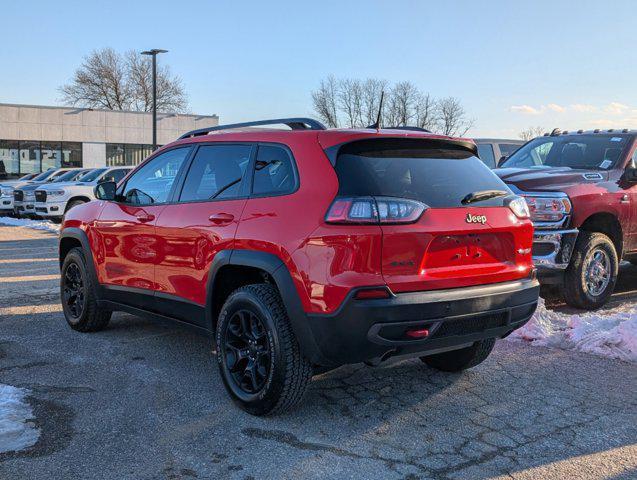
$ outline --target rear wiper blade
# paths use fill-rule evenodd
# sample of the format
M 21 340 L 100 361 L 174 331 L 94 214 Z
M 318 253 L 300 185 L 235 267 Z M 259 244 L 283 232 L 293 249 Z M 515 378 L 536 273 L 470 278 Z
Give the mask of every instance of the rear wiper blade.
M 509 192 L 501 190 L 485 190 L 483 191 L 473 192 L 466 195 L 461 201 L 462 204 L 468 204 L 489 199 L 509 195 Z

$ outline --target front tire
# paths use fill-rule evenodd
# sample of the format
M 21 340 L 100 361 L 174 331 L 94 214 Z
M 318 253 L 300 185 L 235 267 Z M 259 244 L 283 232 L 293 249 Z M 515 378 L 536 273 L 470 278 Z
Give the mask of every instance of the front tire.
M 421 361 L 429 366 L 442 371 L 449 372 L 458 372 L 476 366 L 481 363 L 488 357 L 495 345 L 495 338 L 476 341 L 473 345 L 457 350 L 426 356 L 420 357 Z
M 94 286 L 86 265 L 86 260 L 82 250 L 77 247 L 70 250 L 65 258 L 62 266 L 60 283 L 62 308 L 67 322 L 72 329 L 82 332 L 92 332 L 102 330 L 107 326 L 112 312 L 99 308 Z
M 566 271 L 564 286 L 564 298 L 567 304 L 580 309 L 593 310 L 602 307 L 608 300 L 614 290 L 618 274 L 618 256 L 614 244 L 607 235 L 597 232 L 591 232 L 581 231 L 578 237 L 571 261 Z
M 259 416 L 282 413 L 296 406 L 302 399 L 313 372 L 311 364 L 302 354 L 278 291 L 272 285 L 258 284 L 241 287 L 230 294 L 223 306 L 218 321 L 216 334 L 217 358 L 221 376 L 226 389 L 235 403 L 248 413 Z

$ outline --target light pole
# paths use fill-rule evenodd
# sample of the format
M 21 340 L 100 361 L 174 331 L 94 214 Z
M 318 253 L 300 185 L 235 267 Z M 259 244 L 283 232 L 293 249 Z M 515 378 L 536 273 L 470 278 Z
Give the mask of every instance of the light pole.
M 152 144 L 153 152 L 157 147 L 157 105 L 156 101 L 157 97 L 157 74 L 156 55 L 169 52 L 167 50 L 159 49 L 153 49 L 151 50 L 141 52 L 142 55 L 148 55 L 152 56 L 152 72 L 153 94 L 152 121 Z

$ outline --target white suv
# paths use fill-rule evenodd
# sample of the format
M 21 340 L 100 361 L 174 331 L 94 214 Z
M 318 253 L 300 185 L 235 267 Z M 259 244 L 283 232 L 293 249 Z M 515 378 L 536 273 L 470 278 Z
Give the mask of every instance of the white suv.
M 74 182 L 42 185 L 35 190 L 35 212 L 37 216 L 49 219 L 55 223 L 60 223 L 65 213 L 72 208 L 77 205 L 85 203 L 95 199 L 94 192 L 94 187 L 99 183 L 107 181 L 119 182 L 133 167 L 106 167 L 94 169 Z

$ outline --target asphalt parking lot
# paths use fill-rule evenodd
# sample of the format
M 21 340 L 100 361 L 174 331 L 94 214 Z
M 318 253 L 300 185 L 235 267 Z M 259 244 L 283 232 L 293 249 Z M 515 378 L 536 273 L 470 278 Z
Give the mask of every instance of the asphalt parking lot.
M 55 235 L 21 228 L 0 226 L 0 383 L 28 389 L 40 436 L 36 444 L 22 451 L 0 454 L 0 479 L 191 479 L 195 478 L 236 479 L 291 478 L 341 479 L 510 478 L 596 478 L 637 479 L 637 365 L 580 353 L 534 347 L 508 341 L 499 342 L 493 355 L 483 364 L 463 374 L 443 374 L 430 369 L 417 360 L 405 360 L 374 368 L 361 365 L 344 367 L 316 377 L 300 410 L 274 418 L 253 418 L 234 407 L 223 389 L 211 352 L 213 346 L 208 339 L 173 325 L 153 323 L 127 314 L 115 314 L 109 328 L 101 333 L 79 334 L 66 327 L 58 302 L 58 270 Z M 626 274 L 615 301 L 634 300 L 632 270 Z

